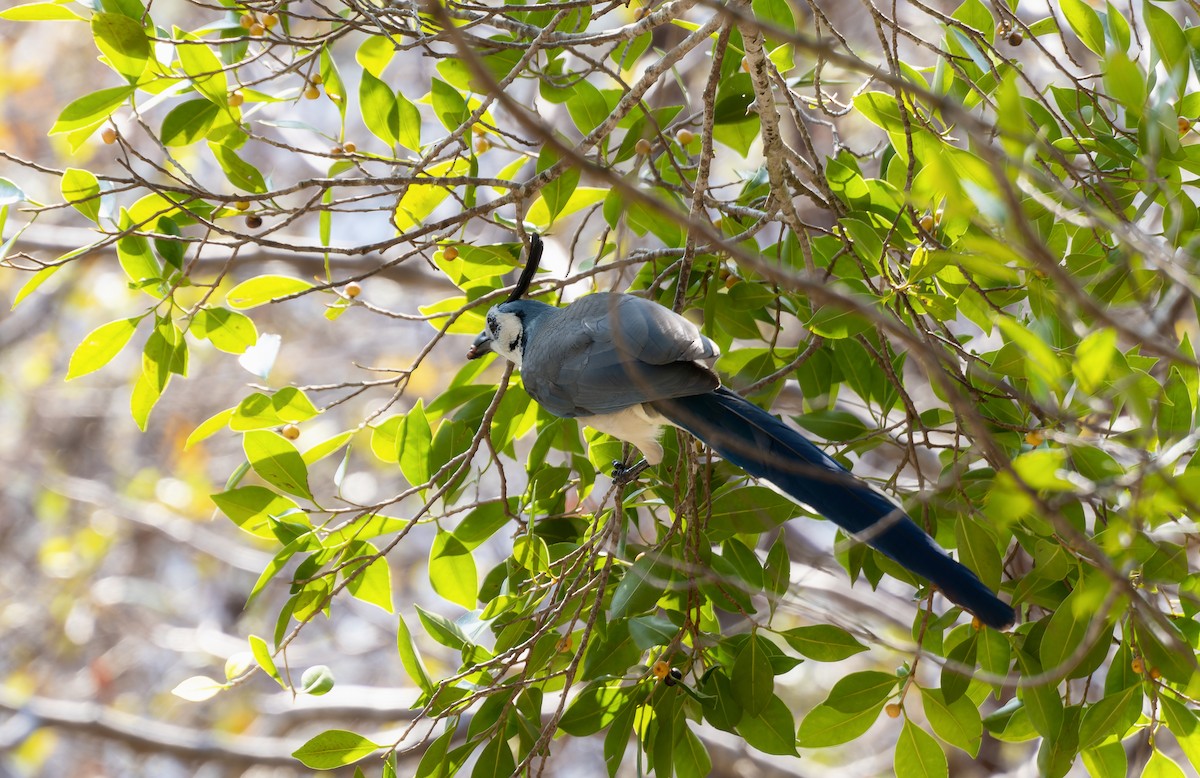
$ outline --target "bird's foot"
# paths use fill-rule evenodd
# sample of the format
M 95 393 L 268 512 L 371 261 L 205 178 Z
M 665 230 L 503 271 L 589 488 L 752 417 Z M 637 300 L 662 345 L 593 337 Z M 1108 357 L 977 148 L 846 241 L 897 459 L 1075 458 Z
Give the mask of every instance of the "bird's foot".
M 626 485 L 632 482 L 644 471 L 650 466 L 644 458 L 632 465 L 626 466 L 623 462 L 617 461 L 612 462 L 613 468 L 612 477 L 615 483 L 622 486 Z

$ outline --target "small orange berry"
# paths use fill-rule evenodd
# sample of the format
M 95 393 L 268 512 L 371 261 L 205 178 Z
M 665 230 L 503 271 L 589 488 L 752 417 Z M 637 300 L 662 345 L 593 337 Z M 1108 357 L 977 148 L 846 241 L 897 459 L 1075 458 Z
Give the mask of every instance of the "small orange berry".
M 104 144 L 110 145 L 116 142 L 118 136 L 116 131 L 112 126 L 103 128 L 101 135 L 101 138 Z
M 296 440 L 300 435 L 300 428 L 294 424 L 287 424 L 282 428 L 281 433 L 287 440 Z
M 1136 658 L 1131 661 L 1131 668 L 1133 672 L 1140 675 L 1144 672 L 1145 668 L 1143 660 L 1140 658 Z
M 651 669 L 653 675 L 660 680 L 668 676 L 671 668 L 668 662 L 662 660 L 658 660 L 653 665 Z
M 239 20 L 239 25 L 243 28 L 248 30 L 257 23 L 252 14 L 243 14 Z
M 695 134 L 690 129 L 682 128 L 676 132 L 676 141 L 682 146 L 689 146 L 695 138 Z
M 351 299 L 355 298 L 361 294 L 362 288 L 358 282 L 349 282 L 344 288 L 344 294 Z
M 263 226 L 263 219 L 259 216 L 255 214 L 252 214 L 245 217 L 245 226 L 250 229 L 257 229 Z
M 279 17 L 274 14 L 266 14 L 262 16 L 261 23 L 265 29 L 270 29 L 276 26 L 279 21 Z
M 491 142 L 485 137 L 479 137 L 474 144 L 474 148 L 477 153 L 480 154 L 487 152 L 492 146 Z
M 348 141 L 343 144 L 344 151 L 348 154 L 354 154 L 357 150 L 356 144 Z
M 1149 672 L 1151 678 L 1158 681 L 1162 676 L 1161 670 L 1156 666 L 1152 666 Z
M 973 617 L 971 623 L 974 630 L 978 631 L 982 629 L 982 624 L 981 620 L 977 617 Z
M 249 201 L 244 199 L 236 201 L 232 204 L 234 208 L 239 211 L 245 211 L 249 209 L 251 205 Z
M 454 246 L 448 246 L 443 251 L 443 258 L 448 261 L 453 261 L 459 257 L 459 250 Z
M 1035 447 L 1041 445 L 1044 441 L 1044 434 L 1039 430 L 1034 430 L 1029 432 L 1025 436 L 1025 442 L 1029 445 Z
M 1185 134 L 1191 129 L 1192 125 L 1191 120 L 1185 117 L 1178 117 L 1177 122 L 1178 130 L 1180 134 Z
M 303 94 L 306 99 L 313 100 L 318 99 L 321 93 L 317 86 L 310 84 L 304 90 Z
M 643 138 L 637 141 L 635 145 L 635 150 L 637 154 L 644 156 L 650 155 L 652 148 L 651 142 L 647 139 Z
M 253 37 L 260 37 L 265 33 L 265 29 L 260 23 L 254 22 L 248 29 L 249 34 Z
M 343 154 L 345 150 L 342 145 L 335 145 L 331 147 L 330 152 L 331 155 L 338 156 Z
M 1021 32 L 1015 30 L 1008 35 L 1007 40 L 1010 45 L 1015 47 L 1020 45 L 1023 41 L 1023 36 Z
M 885 708 L 885 712 L 887 716 L 894 719 L 900 716 L 902 709 L 901 705 L 897 703 L 890 703 Z
M 313 84 L 319 85 L 323 83 L 323 76 L 319 72 L 311 74 L 309 81 Z
M 920 217 L 919 224 L 920 228 L 927 232 L 932 231 L 935 225 L 933 216 L 930 214 L 926 214 Z
M 227 99 L 227 104 L 231 107 L 239 107 L 245 102 L 244 94 L 240 91 L 235 91 L 228 94 Z

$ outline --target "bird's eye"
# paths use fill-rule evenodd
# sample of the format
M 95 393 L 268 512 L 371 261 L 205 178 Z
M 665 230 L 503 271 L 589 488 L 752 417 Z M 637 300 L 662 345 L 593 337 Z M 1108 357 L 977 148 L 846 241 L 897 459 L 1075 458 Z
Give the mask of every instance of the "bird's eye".
M 515 338 L 508 344 L 508 350 L 512 352 L 516 352 L 519 341 L 519 339 Z

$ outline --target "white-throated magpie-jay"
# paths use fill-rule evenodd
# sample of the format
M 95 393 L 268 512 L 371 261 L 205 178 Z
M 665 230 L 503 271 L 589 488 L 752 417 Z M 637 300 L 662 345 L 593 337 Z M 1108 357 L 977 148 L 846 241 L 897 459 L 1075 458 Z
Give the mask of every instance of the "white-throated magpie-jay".
M 539 301 L 519 299 L 528 285 L 541 252 L 541 240 L 534 235 L 525 272 L 509 300 L 490 309 L 486 327 L 467 354 L 472 360 L 492 351 L 520 368 L 525 389 L 543 408 L 559 417 L 572 418 L 636 446 L 651 466 L 663 461 L 659 437 L 666 424 L 684 429 L 754 477 L 763 479 L 938 587 L 943 594 L 993 628 L 1003 629 L 1013 624 L 1015 612 L 982 583 L 972 571 L 953 559 L 898 507 L 777 418 L 724 387 L 709 365 L 720 355 L 717 347 L 684 317 L 652 301 L 626 294 L 599 293 L 586 296 L 561 309 Z

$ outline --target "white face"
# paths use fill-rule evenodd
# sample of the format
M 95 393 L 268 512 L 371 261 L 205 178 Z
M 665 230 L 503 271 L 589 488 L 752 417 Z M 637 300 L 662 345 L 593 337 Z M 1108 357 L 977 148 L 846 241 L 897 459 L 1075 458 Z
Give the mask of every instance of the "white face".
M 501 312 L 494 308 L 487 314 L 487 332 L 492 341 L 491 350 L 501 357 L 520 367 L 522 360 L 522 337 L 523 325 L 521 320 L 516 314 L 509 312 Z

